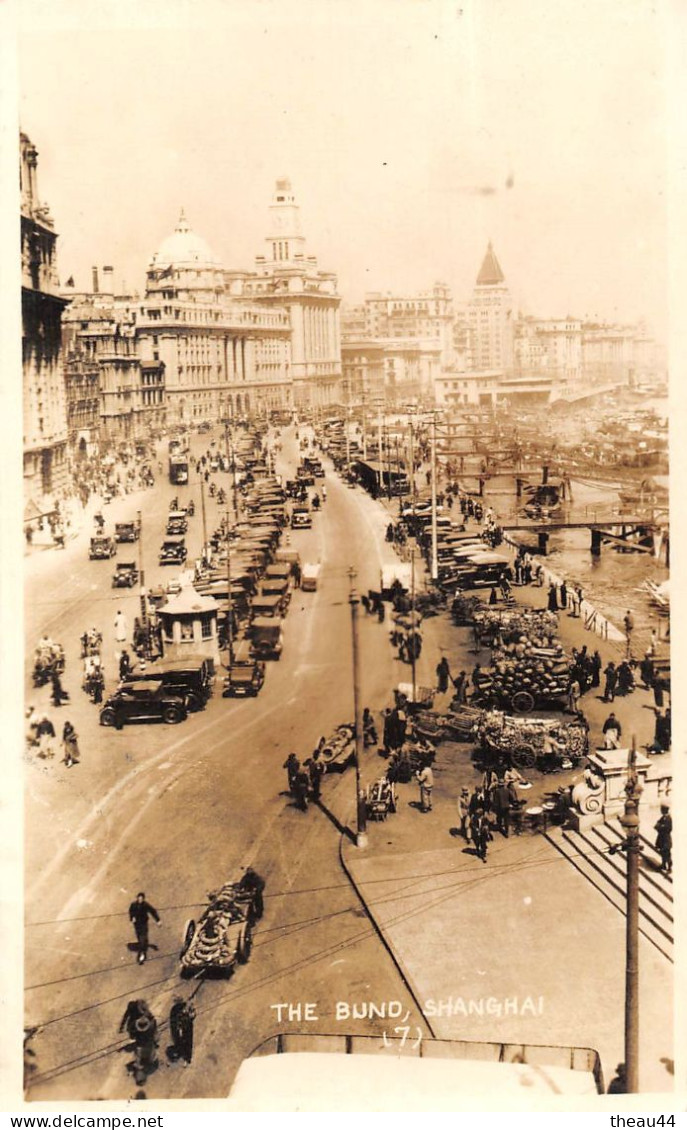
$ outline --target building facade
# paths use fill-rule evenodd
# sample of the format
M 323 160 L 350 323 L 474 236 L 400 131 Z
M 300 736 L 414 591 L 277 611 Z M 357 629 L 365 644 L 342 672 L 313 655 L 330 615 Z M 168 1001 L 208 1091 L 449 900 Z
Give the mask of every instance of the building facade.
M 269 211 L 269 221 L 264 254 L 256 256 L 254 273 L 243 275 L 240 281 L 243 294 L 260 306 L 287 312 L 291 332 L 290 353 L 290 376 L 294 405 L 324 405 L 342 402 L 341 343 L 339 317 L 340 298 L 335 274 L 319 270 L 316 256 L 306 254 L 306 243 L 302 231 L 300 209 L 289 179 L 278 179 Z
M 61 322 L 65 302 L 60 298 L 56 259 L 57 236 L 47 206 L 40 204 L 37 181 L 37 150 L 23 132 L 20 136 L 22 315 L 23 419 L 23 470 L 27 521 L 53 511 L 55 499 L 67 486 L 67 411 L 62 361 Z
M 514 354 L 514 316 L 512 299 L 502 271 L 490 242 L 477 278 L 472 297 L 467 307 L 468 333 L 468 361 L 467 368 L 476 372 L 485 371 L 500 371 L 506 374 L 512 370 Z

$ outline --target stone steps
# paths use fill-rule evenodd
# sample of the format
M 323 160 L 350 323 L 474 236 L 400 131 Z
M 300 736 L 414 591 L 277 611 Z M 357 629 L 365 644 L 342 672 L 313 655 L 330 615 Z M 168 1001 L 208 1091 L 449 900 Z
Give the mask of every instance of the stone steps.
M 595 825 L 579 832 L 570 829 L 554 828 L 545 833 L 549 842 L 624 915 L 626 910 L 626 884 L 627 866 L 625 853 L 618 849 L 624 841 L 624 832 L 617 819 L 605 824 Z M 673 945 L 674 923 L 672 878 L 659 871 L 660 859 L 650 841 L 641 835 L 643 852 L 640 858 L 639 877 L 639 932 L 673 963 Z

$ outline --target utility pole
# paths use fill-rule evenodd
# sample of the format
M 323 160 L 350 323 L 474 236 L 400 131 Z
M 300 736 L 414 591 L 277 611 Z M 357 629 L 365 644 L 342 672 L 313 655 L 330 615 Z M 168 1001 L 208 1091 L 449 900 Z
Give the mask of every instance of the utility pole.
M 360 665 L 358 615 L 359 597 L 354 585 L 356 574 L 354 568 L 349 569 L 349 602 L 351 610 L 354 714 L 355 766 L 356 808 L 356 845 L 360 848 L 365 848 L 368 844 L 366 829 L 366 811 L 365 798 L 361 790 L 360 775 L 360 765 L 363 748 L 363 738 L 362 709 L 360 687 Z
M 361 397 L 362 405 L 362 443 L 363 461 L 367 462 L 367 427 L 366 404 L 366 391 L 363 377 L 362 393 Z
M 203 532 L 203 549 L 202 553 L 204 564 L 207 565 L 207 549 L 208 545 L 207 532 L 206 507 L 205 500 L 205 483 L 203 473 L 201 472 L 200 477 L 201 499 L 202 524 Z
M 233 666 L 234 659 L 233 642 L 233 607 L 231 590 L 232 586 L 230 541 L 231 529 L 229 521 L 228 507 L 225 515 L 227 525 L 226 536 L 227 588 L 228 586 L 227 601 L 227 637 L 229 660 L 229 669 Z
M 381 496 L 383 492 L 383 459 L 382 436 L 382 425 L 381 404 L 380 406 L 378 420 L 378 444 L 379 488 L 379 495 Z
M 431 581 L 436 582 L 438 578 L 437 520 L 437 500 L 436 479 L 437 475 L 436 458 L 436 414 L 432 414 L 431 435 L 431 548 Z
M 145 655 L 149 660 L 151 651 L 150 644 L 147 599 L 145 584 L 145 580 L 142 537 L 142 513 L 139 509 L 137 513 L 138 537 L 138 557 L 139 569 L 141 621 L 145 636 Z
M 346 437 L 346 460 L 347 474 L 350 474 L 351 467 L 350 452 L 350 430 L 351 416 L 350 393 L 350 375 L 347 380 L 346 389 L 347 398 L 346 413 Z
M 412 692 L 412 701 L 414 706 L 416 700 L 416 657 L 415 634 L 416 630 L 415 619 L 415 543 L 411 544 L 411 626 L 412 644 L 411 648 Z
M 626 926 L 625 1040 L 626 1093 L 639 1093 L 638 1065 L 639 1059 L 639 860 L 642 849 L 639 827 L 639 803 L 642 790 L 636 767 L 636 740 L 633 735 L 629 756 L 624 815 L 618 818 L 626 833 L 623 846 L 627 859 Z

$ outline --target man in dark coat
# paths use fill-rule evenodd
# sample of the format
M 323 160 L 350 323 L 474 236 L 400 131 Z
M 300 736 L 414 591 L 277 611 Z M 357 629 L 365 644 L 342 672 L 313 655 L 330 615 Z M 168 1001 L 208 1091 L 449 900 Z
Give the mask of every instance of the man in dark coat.
M 319 748 L 314 751 L 312 757 L 306 761 L 312 798 L 316 802 L 320 800 L 321 792 L 321 783 L 325 770 L 325 766 L 320 757 L 320 751 Z
M 496 820 L 496 827 L 507 839 L 509 834 L 510 814 L 510 810 L 511 798 L 507 787 L 502 779 L 499 779 L 496 785 L 491 789 L 491 807 Z
M 655 830 L 657 834 L 655 846 L 661 857 L 661 870 L 668 874 L 672 873 L 672 819 L 668 806 L 662 804 L 661 809 L 661 815 L 655 826 Z
M 603 700 L 605 702 L 614 701 L 618 678 L 617 670 L 614 663 L 611 660 L 604 671 L 605 681 L 606 679 Z
M 549 611 L 558 611 L 558 599 L 556 586 L 552 581 L 549 586 L 547 606 Z
M 438 683 L 438 691 L 443 694 L 448 690 L 450 675 L 450 670 L 448 661 L 445 655 L 443 656 L 436 668 L 436 672 Z
M 293 792 L 296 777 L 301 767 L 299 760 L 294 752 L 291 752 L 284 763 L 283 768 L 287 770 L 288 785 L 289 791 Z
M 138 945 L 138 963 L 141 964 L 145 962 L 149 945 L 148 927 L 151 916 L 160 927 L 160 917 L 156 909 L 146 901 L 145 892 L 139 892 L 135 901 L 130 904 L 129 911 L 129 917 L 134 927 Z

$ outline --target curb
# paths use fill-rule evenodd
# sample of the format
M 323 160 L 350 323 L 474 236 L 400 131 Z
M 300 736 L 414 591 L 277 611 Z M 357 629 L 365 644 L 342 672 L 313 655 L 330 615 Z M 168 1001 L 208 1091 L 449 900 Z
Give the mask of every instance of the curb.
M 345 855 L 346 839 L 346 834 L 342 832 L 339 842 L 339 855 L 341 866 L 366 913 L 377 935 L 390 956 L 406 989 L 412 998 L 432 1040 L 437 1038 L 431 1024 L 424 1013 L 416 987 L 404 969 L 394 949 L 377 921 L 346 863 Z

